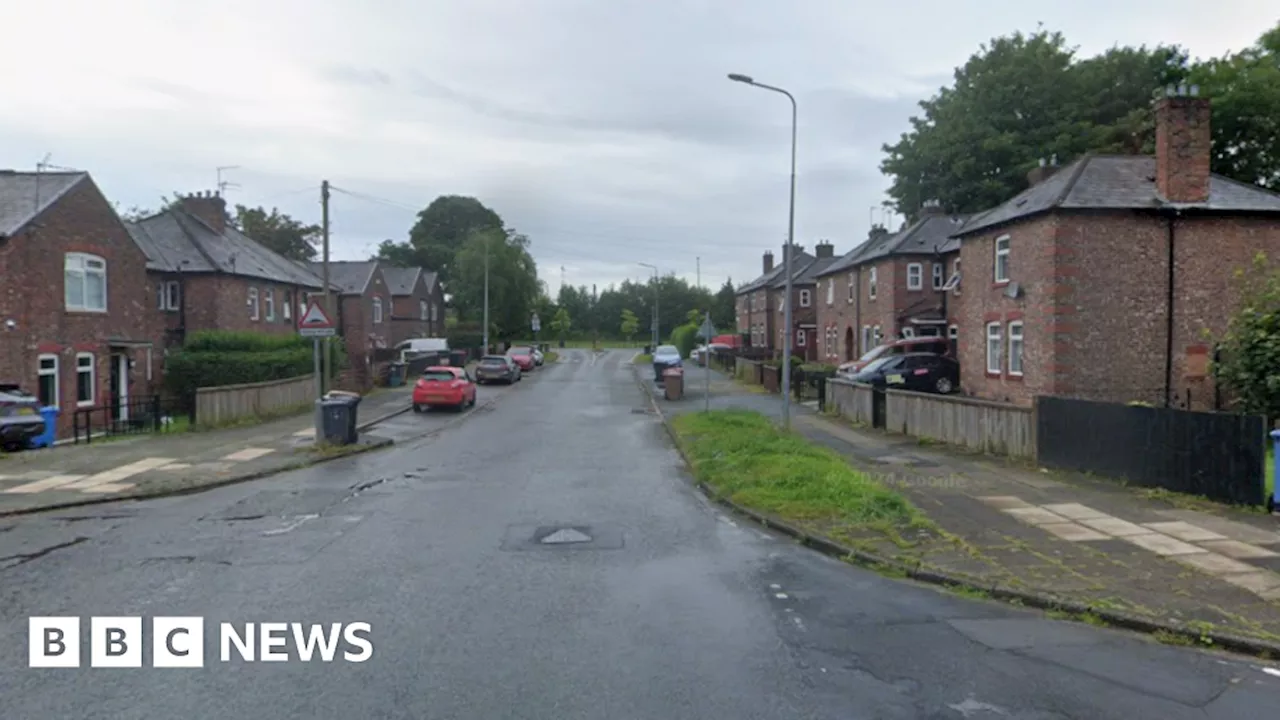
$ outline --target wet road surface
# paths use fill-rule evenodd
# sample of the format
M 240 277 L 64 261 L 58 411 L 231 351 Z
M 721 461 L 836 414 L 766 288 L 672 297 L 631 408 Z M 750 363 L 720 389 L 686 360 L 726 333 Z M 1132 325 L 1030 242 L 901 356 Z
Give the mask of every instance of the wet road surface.
M 397 447 L 199 495 L 0 521 L 0 718 L 408 718 L 678 720 L 793 718 L 1145 719 L 1274 717 L 1280 704 L 1280 673 L 1251 663 L 956 596 L 843 565 L 721 514 L 690 488 L 678 458 L 632 377 L 627 352 L 566 351 L 565 361 L 545 368 L 452 428 L 415 438 L 410 414 L 396 422 Z M 335 662 L 301 661 L 290 643 L 289 662 L 220 661 L 218 622 L 370 623 L 373 654 L 365 663 Z M 81 636 L 88 643 L 90 616 L 143 616 L 144 668 L 89 668 L 86 646 L 81 669 L 27 668 L 28 616 L 81 616 Z M 204 668 L 152 668 L 151 617 L 202 616 L 205 620 Z

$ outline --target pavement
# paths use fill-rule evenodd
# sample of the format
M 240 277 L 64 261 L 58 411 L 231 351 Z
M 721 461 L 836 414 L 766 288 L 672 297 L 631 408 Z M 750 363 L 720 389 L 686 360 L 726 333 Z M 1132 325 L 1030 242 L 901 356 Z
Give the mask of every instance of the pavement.
M 1263 663 L 1047 617 L 1042 613 L 967 597 L 850 566 L 724 514 L 697 492 L 628 364 L 633 352 L 566 351 L 576 358 L 544 368 L 465 420 L 386 449 L 201 493 L 0 519 L 0 716 L 6 718 L 402 718 L 558 720 L 841 719 L 1166 720 L 1271 717 L 1280 701 L 1280 670 Z M 204 617 L 203 668 L 155 670 L 148 637 L 141 668 L 111 670 L 83 668 L 28 669 L 28 617 L 77 615 L 87 636 L 90 616 L 105 616 Z M 366 662 L 304 662 L 289 640 L 286 662 L 221 661 L 218 623 L 369 623 L 373 654 Z
M 807 524 L 805 528 L 849 548 L 936 576 L 941 575 L 996 594 L 1037 599 L 1051 605 L 1079 608 L 1114 622 L 1151 629 L 1161 628 L 1246 651 L 1269 652 L 1280 659 L 1280 518 L 1234 508 L 1191 497 L 1126 487 L 1121 483 L 1083 474 L 1045 471 L 1023 464 L 922 443 L 913 438 L 857 427 L 817 411 L 816 403 L 793 405 L 793 430 L 841 454 L 855 466 L 905 493 L 941 530 L 908 538 Z M 711 408 L 742 407 L 780 418 L 781 397 L 747 388 L 713 369 L 711 373 Z M 667 416 L 704 408 L 706 371 L 696 367 L 686 370 L 687 397 L 677 402 L 656 399 Z M 643 385 L 659 394 L 649 375 Z
M 436 430 L 459 419 L 459 413 L 442 410 L 402 417 L 411 410 L 411 387 L 381 389 L 363 397 L 357 411 L 362 436 L 356 446 L 322 449 L 316 448 L 313 415 L 308 412 L 253 425 L 209 430 L 130 436 L 5 455 L 0 460 L 0 516 L 123 498 L 147 497 L 178 492 L 190 492 L 261 476 L 339 456 L 384 447 L 394 442 Z M 478 391 L 477 410 L 509 388 L 503 386 L 485 386 Z

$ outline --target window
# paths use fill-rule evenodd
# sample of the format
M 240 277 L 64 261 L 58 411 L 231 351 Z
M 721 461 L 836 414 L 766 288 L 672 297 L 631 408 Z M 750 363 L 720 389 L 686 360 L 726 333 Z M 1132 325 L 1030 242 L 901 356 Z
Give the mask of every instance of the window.
M 41 354 L 38 358 L 38 376 L 37 393 L 42 406 L 51 406 L 56 407 L 60 406 L 59 387 L 59 359 L 57 355 L 51 354 Z
M 907 286 L 909 290 L 921 290 L 923 286 L 922 267 L 921 263 L 910 263 L 907 267 Z
M 310 300 L 310 293 L 303 292 L 299 293 L 298 302 L 298 315 L 301 319 L 305 314 Z
M 428 302 L 424 300 L 420 300 L 419 306 L 420 314 L 420 320 L 427 321 L 429 317 L 429 306 Z
M 372 301 L 373 319 L 373 323 L 377 324 L 382 322 L 383 316 L 383 306 L 381 298 L 375 296 Z
M 873 336 L 872 338 L 874 346 L 878 346 L 882 344 L 883 336 L 880 325 L 875 325 L 877 326 L 873 326 L 872 331 Z
M 954 273 L 957 278 L 960 278 L 961 266 L 961 262 L 960 258 L 956 258 L 954 262 Z M 955 294 L 960 294 L 961 290 L 959 281 L 958 280 L 953 290 Z
M 431 303 L 430 308 L 430 318 L 432 322 L 436 322 L 438 318 L 438 306 Z
M 901 332 L 902 338 L 906 339 L 915 338 L 915 331 L 913 327 L 904 327 Z
M 1024 346 L 1023 331 L 1023 324 L 1020 320 L 1008 323 L 1008 348 L 1009 356 L 1008 371 L 1010 375 L 1023 376 L 1023 350 Z
M 811 292 L 807 289 L 803 289 L 799 291 L 799 303 L 801 307 L 809 307 L 811 303 Z
M 260 316 L 259 311 L 259 292 L 257 288 L 249 288 L 248 292 L 247 303 L 249 310 L 249 316 L 251 320 L 258 320 Z
M 986 369 L 988 374 L 999 374 L 1001 370 L 1002 344 L 1002 332 L 1000 323 L 988 323 L 986 330 L 987 343 L 986 364 Z
M 943 263 L 934 263 L 932 267 L 932 286 L 934 290 L 941 290 L 945 283 L 945 276 L 944 278 L 945 269 Z
M 265 318 L 267 322 L 275 322 L 275 303 L 274 290 L 266 290 L 264 294 L 265 306 Z
M 1009 263 L 1010 237 L 1006 235 L 997 238 L 994 245 L 995 249 L 994 268 L 994 281 L 998 283 L 1009 281 Z
M 948 338 L 953 340 L 958 339 L 959 333 L 959 329 L 957 325 L 951 325 L 948 329 Z
M 869 326 L 863 326 L 861 333 L 861 347 L 862 353 L 868 352 L 872 347 L 872 328 Z
M 806 343 L 806 331 L 801 330 L 796 333 L 796 347 L 805 347 Z
M 855 274 L 851 272 L 848 277 L 848 287 L 847 302 L 851 304 L 854 300 Z
M 92 406 L 95 401 L 95 356 L 90 353 L 79 353 L 76 357 L 77 387 L 77 406 Z
M 869 269 L 868 298 L 875 301 L 877 292 L 877 268 L 873 267 Z
M 101 257 L 80 253 L 67 253 L 64 262 L 64 289 L 66 309 L 72 311 L 105 312 L 107 307 L 106 263 Z
M 292 293 L 289 291 L 284 291 L 283 296 L 282 305 L 283 319 L 287 321 L 291 320 L 293 303 Z
M 178 281 L 163 281 L 158 284 L 157 290 L 158 292 L 158 308 L 163 311 L 175 311 L 179 310 L 180 288 Z
M 834 302 L 834 277 L 828 279 L 827 295 L 826 304 L 831 306 Z

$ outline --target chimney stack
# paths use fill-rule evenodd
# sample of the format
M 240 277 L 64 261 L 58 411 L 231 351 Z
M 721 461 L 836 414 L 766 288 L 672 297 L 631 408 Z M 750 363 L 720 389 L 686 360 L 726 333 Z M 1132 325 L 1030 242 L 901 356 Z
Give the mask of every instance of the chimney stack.
M 774 264 L 774 257 L 771 251 L 766 251 L 763 256 L 763 274 L 767 274 L 772 271 Z
M 1029 188 L 1040 184 L 1055 174 L 1060 169 L 1057 160 L 1057 156 L 1055 155 L 1050 159 L 1040 158 L 1037 166 L 1027 173 L 1027 180 Z
M 881 225 L 872 225 L 868 237 L 869 240 L 874 240 L 888 234 L 887 229 Z
M 918 213 L 920 219 L 937 216 L 942 216 L 946 214 L 941 204 L 938 200 L 930 200 L 923 203 Z
M 828 241 L 823 240 L 815 246 L 816 256 L 819 259 L 830 258 L 834 256 L 834 246 Z
M 193 193 L 181 198 L 182 209 L 201 220 L 219 235 L 224 233 L 227 225 L 226 202 L 218 193 L 211 191 L 206 191 L 202 193 Z
M 1156 139 L 1156 184 L 1159 195 L 1167 201 L 1174 203 L 1204 203 L 1209 197 L 1211 147 L 1210 102 L 1207 98 L 1200 98 L 1198 86 L 1168 86 L 1155 107 Z

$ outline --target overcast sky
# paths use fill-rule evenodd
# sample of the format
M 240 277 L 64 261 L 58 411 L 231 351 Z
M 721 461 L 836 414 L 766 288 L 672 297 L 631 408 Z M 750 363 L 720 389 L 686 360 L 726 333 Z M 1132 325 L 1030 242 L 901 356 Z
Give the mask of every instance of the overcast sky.
M 416 211 L 440 194 L 474 194 L 531 239 L 541 275 L 554 295 L 562 274 L 574 285 L 645 277 L 644 261 L 693 280 L 698 257 L 703 284 L 740 283 L 759 275 L 762 251 L 780 248 L 786 233 L 790 114 L 785 97 L 726 80 L 725 73 L 740 72 L 793 91 L 800 106 L 796 242 L 809 248 L 825 237 L 843 254 L 864 237 L 887 183 L 878 170 L 881 144 L 899 137 L 920 98 L 930 96 L 986 39 L 1044 23 L 1090 54 L 1118 44 L 1181 43 L 1197 56 L 1217 55 L 1248 45 L 1280 15 L 1273 0 L 1078 0 L 1068 3 L 1021 0 L 859 2 L 854 0 L 196 0 L 0 0 L 6 60 L 0 65 L 0 167 L 31 170 L 48 153 L 53 165 L 87 170 L 120 207 L 154 206 L 163 194 L 213 189 L 219 166 L 240 166 L 225 172 L 229 202 L 277 207 L 300 219 L 318 223 L 320 179 L 332 181 L 333 255 L 339 259 L 364 259 L 383 238 L 404 239 Z

